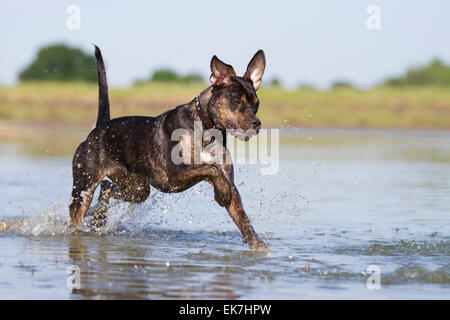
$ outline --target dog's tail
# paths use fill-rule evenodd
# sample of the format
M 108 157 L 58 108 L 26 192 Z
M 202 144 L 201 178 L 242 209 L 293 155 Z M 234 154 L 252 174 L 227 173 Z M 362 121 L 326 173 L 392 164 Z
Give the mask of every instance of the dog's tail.
M 102 56 L 100 49 L 94 44 L 95 49 L 95 53 L 97 68 L 98 77 L 99 95 L 99 106 L 98 115 L 97 119 L 96 126 L 97 127 L 103 123 L 110 120 L 110 109 L 108 93 L 108 88 L 106 76 L 106 73 Z

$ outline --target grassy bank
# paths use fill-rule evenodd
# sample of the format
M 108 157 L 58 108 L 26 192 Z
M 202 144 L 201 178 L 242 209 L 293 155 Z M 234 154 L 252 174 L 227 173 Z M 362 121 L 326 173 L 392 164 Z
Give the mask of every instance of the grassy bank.
M 380 128 L 450 129 L 450 90 L 446 88 L 392 88 L 384 87 L 367 90 L 360 90 L 345 88 L 327 91 L 303 90 L 290 90 L 274 87 L 263 87 L 259 93 L 261 103 L 259 116 L 266 127 L 290 126 L 311 127 Z M 94 123 L 97 112 L 97 88 L 96 84 L 76 83 L 28 83 L 10 87 L 0 88 L 0 122 L 62 123 L 81 125 L 89 125 Z M 112 116 L 117 117 L 125 115 L 156 115 L 172 107 L 190 100 L 203 89 L 206 85 L 192 85 L 153 83 L 124 89 L 110 88 L 110 95 Z

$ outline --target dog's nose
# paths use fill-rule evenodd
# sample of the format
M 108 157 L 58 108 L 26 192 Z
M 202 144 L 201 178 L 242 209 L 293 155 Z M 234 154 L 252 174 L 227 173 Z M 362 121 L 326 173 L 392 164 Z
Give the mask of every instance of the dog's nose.
M 252 124 L 256 131 L 260 131 L 259 130 L 261 126 L 261 121 L 259 119 L 255 118 L 252 122 Z

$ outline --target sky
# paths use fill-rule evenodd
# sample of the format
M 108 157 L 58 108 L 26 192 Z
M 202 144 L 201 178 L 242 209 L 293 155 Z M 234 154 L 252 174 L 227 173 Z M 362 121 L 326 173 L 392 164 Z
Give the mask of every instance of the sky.
M 301 84 L 311 84 L 323 89 L 337 80 L 346 80 L 364 88 L 377 84 L 387 77 L 401 74 L 409 67 L 427 64 L 432 58 L 438 57 L 450 63 L 450 1 L 446 0 L 378 0 L 263 1 L 241 0 L 214 1 L 210 0 L 172 1 L 112 1 L 42 0 L 38 1 L 2 0 L 0 7 L 0 85 L 11 85 L 17 82 L 17 75 L 35 56 L 39 48 L 45 45 L 62 42 L 83 48 L 87 52 L 93 53 L 92 43 L 99 45 L 105 59 L 110 86 L 129 86 L 137 79 L 148 78 L 155 69 L 162 67 L 170 67 L 182 73 L 198 72 L 206 78 L 210 75 L 209 62 L 215 53 L 221 60 L 234 66 L 238 76 L 243 74 L 251 57 L 260 48 L 266 52 L 267 65 L 264 80 L 279 79 L 287 86 L 295 87 Z M 71 4 L 80 8 L 80 29 L 67 28 L 67 9 Z M 367 24 L 370 15 L 366 11 L 371 4 L 380 7 L 380 29 L 368 29 Z

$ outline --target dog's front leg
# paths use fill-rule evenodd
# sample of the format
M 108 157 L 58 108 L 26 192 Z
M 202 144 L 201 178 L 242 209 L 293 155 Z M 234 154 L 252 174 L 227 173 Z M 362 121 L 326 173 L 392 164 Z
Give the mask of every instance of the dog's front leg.
M 226 207 L 229 214 L 242 233 L 243 241 L 248 244 L 250 249 L 256 250 L 267 251 L 269 250 L 265 243 L 261 240 L 254 230 L 248 217 L 243 207 L 240 195 L 237 188 L 234 183 L 233 164 L 224 164 L 220 168 L 224 175 L 228 180 L 231 187 L 231 201 Z
M 203 164 L 198 166 L 188 165 L 175 165 L 170 171 L 170 183 L 174 189 L 185 189 L 200 181 L 205 180 L 214 186 L 215 199 L 219 205 L 225 207 L 234 222 L 241 232 L 244 242 L 248 244 L 251 249 L 260 250 L 269 250 L 264 243 L 258 236 L 251 225 L 251 223 L 243 208 L 239 193 L 234 183 L 233 170 L 233 166 L 229 164 L 220 165 L 216 164 Z
M 169 183 L 173 191 L 182 191 L 196 184 L 201 181 L 205 180 L 214 186 L 215 199 L 219 204 L 221 206 L 227 206 L 231 200 L 231 187 L 221 170 L 217 166 L 208 164 L 195 165 L 191 165 L 179 164 L 181 165 L 176 165 L 171 168 L 169 174 Z

